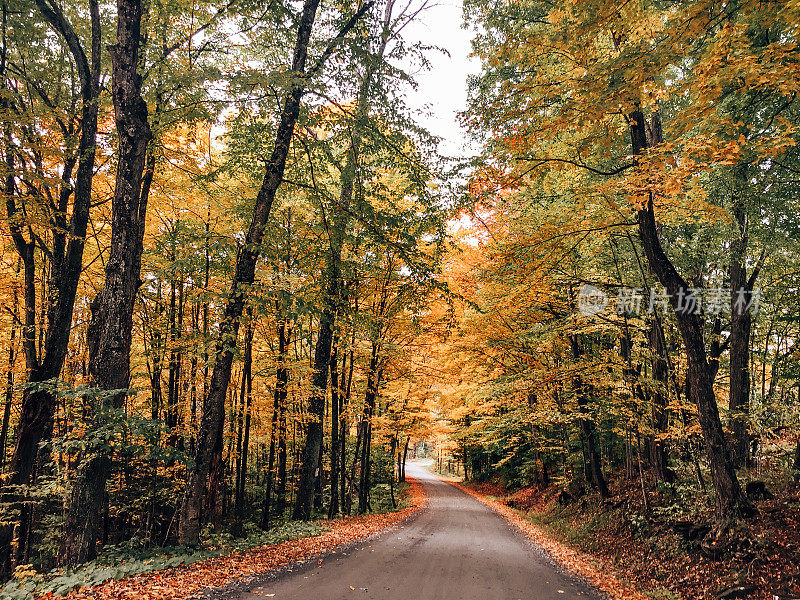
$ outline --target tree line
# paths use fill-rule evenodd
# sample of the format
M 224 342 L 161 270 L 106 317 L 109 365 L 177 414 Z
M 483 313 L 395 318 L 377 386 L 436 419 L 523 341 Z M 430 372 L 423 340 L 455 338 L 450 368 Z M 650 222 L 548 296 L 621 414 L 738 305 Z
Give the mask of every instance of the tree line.
M 409 383 L 410 362 L 426 300 L 443 293 L 436 276 L 448 212 L 434 140 L 416 124 L 402 97 L 408 78 L 400 66 L 421 49 L 406 45 L 399 33 L 424 7 L 390 0 L 347 6 L 312 1 L 277 3 L 189 1 L 166 5 L 120 0 L 113 5 L 24 0 L 2 4 L 0 51 L 4 220 L 2 254 L 2 351 L 7 360 L 0 452 L 3 477 L 0 489 L 0 571 L 7 576 L 19 565 L 72 566 L 93 559 L 104 544 L 199 545 L 211 529 L 240 535 L 287 520 L 364 513 L 394 498 L 411 439 L 430 425 L 421 383 Z
M 444 269 L 463 301 L 455 337 L 440 347 L 451 383 L 439 390 L 456 446 L 452 452 L 472 477 L 501 473 L 514 485 L 561 483 L 567 490 L 583 480 L 605 499 L 614 493 L 609 481 L 641 479 L 644 505 L 652 506 L 653 482 L 681 492 L 677 501 L 687 511 L 710 505 L 720 522 L 754 515 L 757 479 L 782 488 L 800 477 L 797 410 L 796 210 L 798 195 L 798 12 L 791 2 L 590 2 L 555 4 L 547 2 L 467 2 L 468 19 L 479 27 L 475 47 L 483 69 L 472 82 L 472 101 L 465 117 L 484 150 L 470 190 L 478 205 Z

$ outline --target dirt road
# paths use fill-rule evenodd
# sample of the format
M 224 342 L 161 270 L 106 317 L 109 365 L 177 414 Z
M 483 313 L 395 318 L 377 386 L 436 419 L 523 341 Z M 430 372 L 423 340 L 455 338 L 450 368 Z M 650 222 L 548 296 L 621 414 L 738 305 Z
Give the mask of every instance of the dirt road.
M 408 465 L 408 474 L 416 478 L 424 488 L 428 502 L 426 507 L 401 527 L 349 549 L 267 577 L 250 590 L 236 595 L 243 600 L 346 600 L 555 600 L 584 599 L 599 600 L 602 596 L 583 583 L 565 574 L 537 547 L 533 545 L 504 519 L 479 501 L 453 486 L 439 480 L 420 467 Z

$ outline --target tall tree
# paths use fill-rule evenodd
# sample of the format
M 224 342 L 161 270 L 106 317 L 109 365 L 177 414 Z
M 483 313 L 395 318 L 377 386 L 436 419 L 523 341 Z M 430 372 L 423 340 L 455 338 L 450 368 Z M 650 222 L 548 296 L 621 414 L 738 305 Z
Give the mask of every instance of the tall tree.
M 681 306 L 681 299 L 691 294 L 691 287 L 677 271 L 673 263 L 662 249 L 654 214 L 654 194 L 650 192 L 644 204 L 638 211 L 639 233 L 649 265 L 669 295 L 683 340 L 687 358 L 687 387 L 690 397 L 696 405 L 712 472 L 712 479 L 716 493 L 717 513 L 721 517 L 751 515 L 754 511 L 739 482 L 727 444 L 714 391 L 714 379 L 715 371 L 709 363 L 704 340 L 704 332 L 702 316 Z M 663 143 L 660 116 L 655 112 L 650 123 L 646 123 L 643 113 L 637 109 L 630 114 L 632 151 L 634 155 L 639 155 L 650 146 Z
M 132 317 L 139 284 L 147 202 L 155 166 L 154 154 L 148 152 L 152 136 L 148 116 L 148 109 L 142 95 L 142 76 L 139 69 L 143 42 L 144 3 L 140 0 L 117 0 L 117 38 L 115 44 L 109 47 L 112 61 L 112 92 L 118 140 L 118 156 L 116 180 L 112 202 L 112 221 L 111 244 L 103 288 L 92 303 L 92 317 L 87 336 L 89 351 L 89 370 L 93 383 L 101 393 L 95 416 L 96 421 L 107 418 L 107 412 L 122 410 L 130 383 L 130 353 L 133 324 Z M 106 451 L 95 452 L 83 457 L 69 501 L 61 554 L 62 564 L 73 565 L 91 559 L 95 554 L 106 482 L 111 466 L 111 459 Z
M 325 286 L 323 306 L 314 354 L 314 376 L 312 382 L 312 395 L 309 404 L 311 419 L 306 428 L 306 436 L 302 458 L 302 469 L 292 518 L 306 520 L 311 517 L 313 492 L 319 473 L 317 457 L 322 446 L 324 430 L 323 421 L 336 317 L 341 289 L 341 256 L 357 174 L 358 158 L 361 142 L 362 126 L 369 104 L 368 95 L 376 67 L 382 60 L 388 36 L 388 23 L 385 19 L 380 50 L 370 61 L 355 100 L 356 106 L 345 162 L 340 175 L 341 184 L 338 202 L 333 208 L 330 225 L 326 221 L 329 250 L 326 254 L 324 277 Z M 387 3 L 386 13 L 391 20 L 392 1 Z
M 101 57 L 101 29 L 98 3 L 94 0 L 89 2 L 91 40 L 88 55 L 75 29 L 58 3 L 47 0 L 37 0 L 36 5 L 43 17 L 67 47 L 80 82 L 81 114 L 54 119 L 61 129 L 67 146 L 61 171 L 60 187 L 55 195 L 50 193 L 48 180 L 41 178 L 41 188 L 30 196 L 47 200 L 52 242 L 48 248 L 27 221 L 26 214 L 32 211 L 19 203 L 16 167 L 21 169 L 19 179 L 24 180 L 26 167 L 17 153 L 14 140 L 18 136 L 9 120 L 4 123 L 5 180 L 4 192 L 10 232 L 22 264 L 24 275 L 24 325 L 22 329 L 22 346 L 26 361 L 28 384 L 41 384 L 59 377 L 66 358 L 78 285 L 83 266 L 83 254 L 91 205 L 92 181 L 94 175 L 99 104 Z M 17 427 L 16 442 L 10 465 L 11 476 L 7 484 L 18 486 L 31 483 L 34 477 L 41 443 L 50 440 L 56 398 L 48 385 L 27 385 L 23 394 L 21 414 Z M 3 44 L 0 68 L 2 83 L 0 106 L 7 115 L 23 112 L 25 104 L 7 86 L 11 59 L 6 37 L 6 28 L 9 10 L 3 3 Z M 46 328 L 43 345 L 37 349 L 36 247 L 47 255 L 50 264 L 41 274 L 47 280 Z M 59 110 L 41 82 L 30 81 L 31 88 L 38 92 L 44 105 L 54 111 Z M 0 534 L 0 547 L 10 548 L 7 529 L 3 528 Z M 5 571 L 9 565 L 4 552 L 0 562 L 0 571 Z M 29 526 L 23 509 L 22 537 Z M 77 147 L 70 147 L 71 140 L 77 138 Z M 70 199 L 73 210 L 68 218 Z
M 307 70 L 308 52 L 319 0 L 305 0 L 297 25 L 297 34 L 290 72 L 291 79 L 284 102 L 265 174 L 257 195 L 244 245 L 237 257 L 236 268 L 216 343 L 215 358 L 208 395 L 204 404 L 194 468 L 190 475 L 180 513 L 179 540 L 184 544 L 198 544 L 202 517 L 204 486 L 211 469 L 214 447 L 224 425 L 224 408 L 245 294 L 248 286 L 254 282 L 256 265 L 264 232 L 278 188 L 282 182 L 294 130 L 299 116 L 301 102 L 310 78 L 320 71 L 336 46 L 370 5 L 366 5 L 350 18 L 313 66 Z

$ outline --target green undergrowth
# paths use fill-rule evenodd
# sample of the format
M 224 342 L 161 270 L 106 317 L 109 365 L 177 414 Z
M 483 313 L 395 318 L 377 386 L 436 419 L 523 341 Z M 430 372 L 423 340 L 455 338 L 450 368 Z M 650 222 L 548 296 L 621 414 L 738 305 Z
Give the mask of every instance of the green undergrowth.
M 27 600 L 51 592 L 55 595 L 64 595 L 77 588 L 95 586 L 112 579 L 119 579 L 181 565 L 186 565 L 239 551 L 317 535 L 326 529 L 323 522 L 290 521 L 267 531 L 262 531 L 249 524 L 245 525 L 245 536 L 236 539 L 230 534 L 208 532 L 204 537 L 204 547 L 192 548 L 181 546 L 147 548 L 142 540 L 133 539 L 125 543 L 106 547 L 97 558 L 74 569 L 55 569 L 47 573 L 39 574 L 29 565 L 20 565 L 16 570 L 13 578 L 0 589 L 0 597 L 4 600 Z
M 553 537 L 565 543 L 579 547 L 583 550 L 590 552 L 597 550 L 599 543 L 593 533 L 606 527 L 614 516 L 609 513 L 585 512 L 580 514 L 580 518 L 575 518 L 573 511 L 555 509 L 548 511 L 541 511 L 533 510 L 526 513 L 518 511 L 523 517 L 540 527 Z
M 240 551 L 318 535 L 326 529 L 326 520 L 323 513 L 319 513 L 317 522 L 289 521 L 264 531 L 251 522 L 244 523 L 244 536 L 236 537 L 227 532 L 215 532 L 209 529 L 204 532 L 202 547 L 196 548 L 182 546 L 154 547 L 143 540 L 135 538 L 124 543 L 105 547 L 97 558 L 74 569 L 55 569 L 46 573 L 39 573 L 30 565 L 21 565 L 15 570 L 14 577 L 0 588 L 0 600 L 31 600 L 36 597 L 51 592 L 56 596 L 64 595 L 77 588 L 96 586 L 113 579 L 117 580 L 146 573 L 194 563 Z M 373 514 L 381 514 L 396 511 L 408 506 L 409 484 L 403 483 L 395 486 L 394 495 L 396 506 L 392 506 L 392 493 L 388 484 L 377 484 L 371 490 L 370 502 Z
M 392 512 L 400 510 L 408 506 L 408 491 L 410 487 L 407 483 L 395 484 L 394 493 L 396 507 L 392 505 L 390 485 L 386 484 L 379 484 L 374 486 L 371 490 L 370 503 L 374 514 L 379 514 Z

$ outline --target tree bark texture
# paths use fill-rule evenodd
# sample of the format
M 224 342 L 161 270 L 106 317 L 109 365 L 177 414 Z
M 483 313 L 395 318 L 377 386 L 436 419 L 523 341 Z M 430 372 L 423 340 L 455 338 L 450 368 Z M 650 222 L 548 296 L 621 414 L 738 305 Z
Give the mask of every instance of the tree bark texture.
M 755 510 L 744 494 L 736 474 L 727 446 L 727 440 L 722 425 L 713 386 L 713 378 L 703 340 L 703 324 L 700 314 L 679 310 L 678 295 L 688 293 L 689 287 L 664 252 L 659 239 L 654 213 L 654 197 L 650 192 L 637 212 L 639 233 L 650 268 L 663 286 L 675 311 L 679 331 L 684 342 L 687 360 L 687 384 L 691 400 L 695 403 L 711 468 L 712 478 L 716 494 L 716 514 L 721 518 L 752 515 Z M 632 147 L 634 155 L 639 155 L 648 148 L 651 142 L 658 143 L 662 141 L 660 122 L 656 113 L 651 125 L 646 124 L 643 113 L 638 109 L 630 115 Z M 658 133 L 648 135 L 648 131 Z
M 108 394 L 105 398 L 101 395 L 95 410 L 95 419 L 102 419 L 105 405 L 116 411 L 123 409 L 127 393 L 114 391 L 128 389 L 130 380 L 130 352 L 133 323 L 132 316 L 138 290 L 148 194 L 155 162 L 147 155 L 152 136 L 146 104 L 142 96 L 142 79 L 139 69 L 142 38 L 141 33 L 144 6 L 142 0 L 117 0 L 117 41 L 109 49 L 112 61 L 112 93 L 118 137 L 118 156 L 117 173 L 112 204 L 112 225 L 110 254 L 106 264 L 104 286 L 92 303 L 92 317 L 87 333 L 89 356 L 89 374 L 94 385 Z M 105 484 L 111 468 L 111 458 L 107 449 L 102 448 L 88 456 L 84 456 L 69 499 L 60 559 L 63 564 L 70 566 L 93 559 L 100 530 Z

